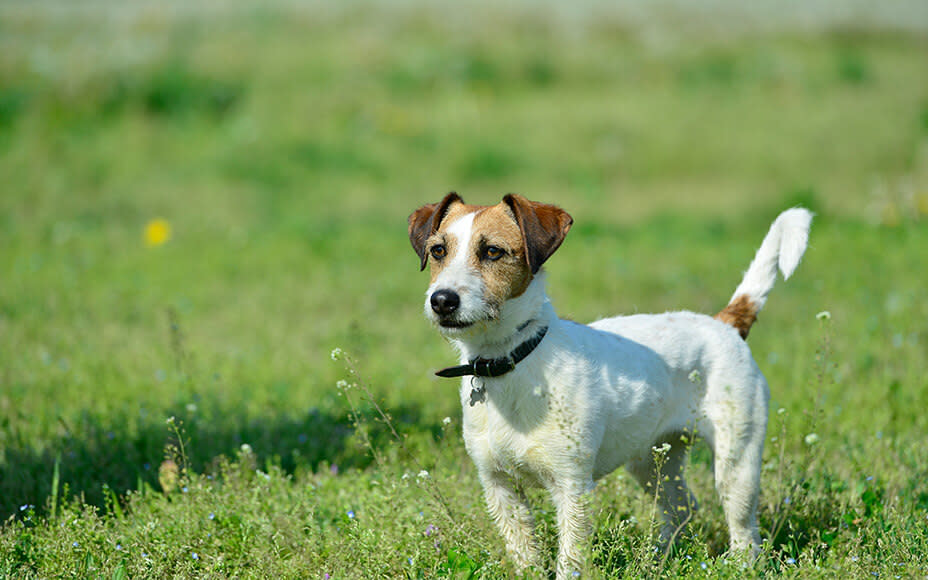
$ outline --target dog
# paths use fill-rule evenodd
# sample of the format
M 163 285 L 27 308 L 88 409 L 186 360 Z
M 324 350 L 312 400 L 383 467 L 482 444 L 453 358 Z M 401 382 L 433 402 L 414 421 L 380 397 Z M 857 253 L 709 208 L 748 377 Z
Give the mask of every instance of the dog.
M 606 318 L 586 325 L 558 318 L 546 294 L 543 264 L 560 247 L 574 220 L 564 209 L 509 193 L 495 206 L 468 205 L 453 191 L 437 203 L 424 205 L 409 216 L 409 238 L 423 269 L 430 266 L 430 283 L 426 292 L 425 315 L 459 351 L 461 365 L 438 371 L 440 377 L 462 377 L 463 436 L 467 452 L 476 465 L 488 509 L 518 570 L 541 565 L 531 512 L 522 491 L 525 486 L 543 486 L 554 500 L 558 533 L 557 579 L 577 576 L 583 567 L 583 550 L 591 529 L 584 498 L 597 480 L 623 465 L 649 493 L 659 489 L 658 504 L 662 513 L 661 544 L 666 547 L 681 533 L 696 507 L 682 473 L 687 451 L 695 435 L 706 441 L 714 453 L 714 479 L 730 531 L 730 550 L 757 555 L 760 547 L 757 512 L 762 455 L 768 414 L 769 388 L 745 341 L 780 271 L 786 279 L 795 271 L 806 249 L 812 214 L 801 208 L 788 209 L 776 218 L 729 304 L 713 317 L 688 311 Z

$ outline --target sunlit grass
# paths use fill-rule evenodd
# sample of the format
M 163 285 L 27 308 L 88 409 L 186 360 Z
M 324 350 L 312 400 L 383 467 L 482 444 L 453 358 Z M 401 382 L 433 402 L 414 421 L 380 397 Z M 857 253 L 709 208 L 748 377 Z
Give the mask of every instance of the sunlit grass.
M 510 565 L 482 505 L 481 491 L 460 439 L 457 387 L 430 374 L 455 359 L 420 315 L 426 282 L 406 237 L 406 215 L 453 189 L 474 203 L 493 203 L 510 190 L 564 206 L 576 225 L 549 265 L 549 293 L 561 314 L 582 321 L 613 314 L 684 309 L 715 312 L 730 296 L 774 215 L 799 203 L 817 212 L 807 256 L 792 280 L 778 285 L 751 336 L 752 349 L 773 390 L 760 517 L 769 548 L 756 572 L 809 577 L 924 576 L 928 506 L 925 406 L 928 302 L 921 273 L 928 258 L 928 78 L 924 66 L 928 43 L 916 27 L 893 31 L 813 21 L 815 34 L 773 24 L 765 33 L 716 32 L 702 20 L 675 29 L 664 14 L 643 29 L 621 6 L 596 18 L 562 19 L 556 9 L 455 8 L 465 21 L 414 8 L 231 5 L 224 10 L 176 6 L 65 11 L 0 4 L 0 513 L 9 519 L 0 533 L 0 576 L 177 576 L 388 577 L 509 576 Z M 594 577 L 654 575 L 647 500 L 627 476 L 606 477 L 592 497 L 596 529 L 590 551 Z M 714 492 L 708 450 L 697 444 L 689 470 L 702 506 L 689 536 L 662 566 L 665 575 L 742 577 L 743 569 L 723 556 L 727 533 Z M 335 346 L 352 355 L 357 377 L 329 357 Z M 553 549 L 551 509 L 538 513 L 540 532 Z M 348 402 L 344 386 L 361 383 L 373 395 Z

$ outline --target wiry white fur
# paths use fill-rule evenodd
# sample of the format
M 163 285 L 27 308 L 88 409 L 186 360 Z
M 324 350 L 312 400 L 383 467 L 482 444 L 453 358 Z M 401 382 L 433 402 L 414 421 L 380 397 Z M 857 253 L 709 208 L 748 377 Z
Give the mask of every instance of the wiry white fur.
M 497 318 L 466 329 L 441 329 L 460 351 L 462 363 L 476 356 L 502 357 L 546 325 L 549 331 L 537 348 L 510 373 L 494 379 L 479 379 L 486 386 L 486 400 L 471 407 L 472 377 L 464 377 L 460 388 L 465 446 L 477 467 L 491 518 L 495 521 L 518 568 L 541 563 L 532 532 L 533 519 L 520 486 L 537 484 L 548 489 L 556 505 L 559 536 L 557 578 L 564 579 L 583 568 L 583 547 L 590 530 L 584 497 L 596 480 L 624 464 L 650 495 L 661 485 L 659 502 L 664 519 L 660 540 L 667 545 L 680 531 L 696 507 L 682 474 L 687 445 L 680 437 L 698 435 L 707 441 L 715 455 L 715 477 L 729 528 L 732 549 L 757 551 L 760 540 L 756 517 L 762 454 L 768 410 L 769 388 L 746 343 L 732 327 L 705 315 L 683 312 L 610 318 L 585 325 L 559 319 L 546 296 L 544 275 L 537 275 L 523 294 L 504 303 Z M 785 274 L 792 273 L 806 245 L 810 215 L 803 210 L 789 210 L 777 219 L 741 285 L 754 299 L 765 298 L 772 285 L 771 263 L 779 262 Z M 472 300 L 480 299 L 465 260 L 456 255 L 428 290 L 453 289 Z M 668 444 L 661 476 L 655 473 L 654 447 Z M 456 248 L 466 251 L 467 245 L 461 237 Z M 463 225 L 450 227 L 464 237 Z
M 796 269 L 806 249 L 813 213 L 803 208 L 793 208 L 780 214 L 771 226 L 747 272 L 732 296 L 733 300 L 746 293 L 759 311 L 766 302 L 767 296 L 775 284 L 777 268 L 782 272 L 784 279 L 788 279 Z

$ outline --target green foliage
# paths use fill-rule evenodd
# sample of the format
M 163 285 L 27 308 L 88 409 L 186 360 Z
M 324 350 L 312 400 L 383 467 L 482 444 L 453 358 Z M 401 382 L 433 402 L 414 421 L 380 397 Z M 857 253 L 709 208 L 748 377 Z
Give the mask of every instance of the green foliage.
M 515 156 L 511 153 L 492 148 L 478 146 L 461 162 L 458 172 L 459 180 L 465 182 L 476 182 L 497 180 L 508 177 L 517 170 L 519 163 Z
M 27 106 L 28 96 L 24 92 L 14 89 L 4 88 L 0 94 L 0 128 L 9 129 Z
M 263 6 L 158 11 L 120 6 L 119 11 L 0 5 L 0 492 L 0 577 L 508 578 L 514 575 L 461 442 L 456 384 L 430 377 L 455 356 L 420 317 L 425 279 L 406 237 L 406 215 L 454 189 L 472 203 L 493 203 L 509 190 L 563 205 L 576 225 L 548 266 L 549 293 L 562 315 L 583 321 L 609 314 L 688 309 L 715 313 L 733 290 L 774 215 L 797 204 L 817 212 L 808 255 L 792 280 L 776 288 L 750 340 L 773 394 L 760 512 L 765 553 L 753 569 L 725 554 L 727 533 L 712 481 L 710 452 L 697 442 L 688 475 L 702 508 L 671 554 L 653 554 L 651 501 L 621 472 L 606 477 L 589 499 L 596 526 L 589 550 L 591 577 L 872 577 L 924 577 L 928 549 L 926 301 L 923 270 L 928 257 L 928 81 L 924 34 L 868 31 L 740 33 L 735 21 L 708 35 L 681 15 L 643 27 L 606 7 L 582 23 L 541 8 L 453 7 L 454 15 L 400 5 L 295 6 L 273 2 Z M 539 493 L 538 531 L 550 557 L 556 548 L 554 515 Z M 170 238 L 154 244 L 143 232 L 158 217 L 170 225 Z M 335 346 L 351 354 L 350 365 L 329 360 Z
M 146 113 L 161 116 L 176 116 L 186 114 L 201 114 L 219 116 L 227 113 L 237 102 L 241 95 L 241 89 L 231 83 L 218 82 L 193 75 L 183 64 L 171 63 L 148 75 L 145 83 L 137 90 L 137 94 L 126 94 L 123 85 L 116 85 L 121 88 L 107 103 L 107 108 L 119 108 L 122 104 L 119 99 L 129 100 L 133 97 L 138 100 Z
M 869 80 L 870 73 L 868 65 L 860 53 L 855 50 L 842 50 L 838 56 L 837 68 L 839 77 L 843 82 L 853 85 L 858 85 L 863 84 Z

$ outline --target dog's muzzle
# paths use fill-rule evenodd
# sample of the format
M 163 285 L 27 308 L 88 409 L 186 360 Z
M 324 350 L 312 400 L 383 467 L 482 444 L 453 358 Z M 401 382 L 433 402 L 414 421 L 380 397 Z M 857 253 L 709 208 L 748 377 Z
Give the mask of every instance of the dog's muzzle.
M 464 328 L 472 325 L 474 321 L 464 321 L 456 319 L 459 313 L 461 302 L 460 296 L 456 291 L 445 289 L 435 290 L 430 297 L 429 301 L 432 311 L 438 316 L 438 324 L 445 328 Z

